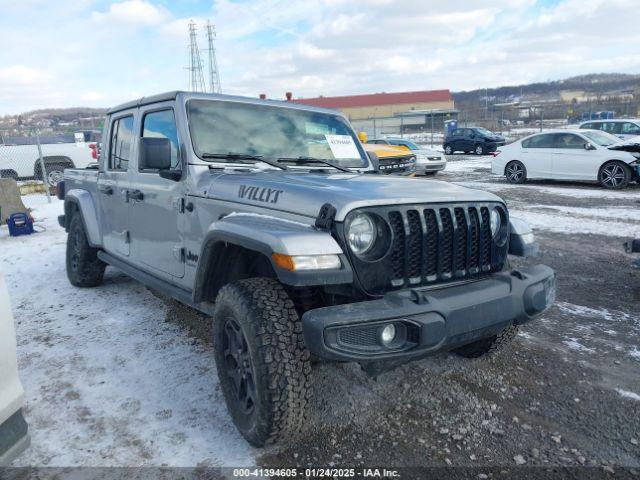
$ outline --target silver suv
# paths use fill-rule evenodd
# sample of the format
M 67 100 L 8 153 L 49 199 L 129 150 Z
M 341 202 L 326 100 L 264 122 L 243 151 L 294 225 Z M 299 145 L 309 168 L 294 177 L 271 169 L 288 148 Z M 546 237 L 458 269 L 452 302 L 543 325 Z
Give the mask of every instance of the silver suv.
M 222 390 L 235 425 L 251 444 L 259 446 L 302 430 L 310 401 L 312 361 L 359 362 L 371 374 L 438 352 L 450 350 L 469 358 L 495 351 L 515 335 L 518 326 L 539 316 L 554 301 L 555 277 L 551 269 L 542 265 L 513 270 L 508 264 L 507 253 L 523 255 L 535 248 L 531 231 L 523 223 L 511 218 L 504 202 L 495 195 L 442 182 L 380 175 L 345 117 L 339 112 L 290 103 L 219 95 L 172 92 L 125 103 L 108 111 L 99 170 L 67 170 L 59 191 L 66 204 L 60 223 L 68 232 L 66 262 L 69 281 L 80 288 L 100 286 L 106 265 L 115 267 L 143 283 L 211 316 L 213 322 L 215 357 Z

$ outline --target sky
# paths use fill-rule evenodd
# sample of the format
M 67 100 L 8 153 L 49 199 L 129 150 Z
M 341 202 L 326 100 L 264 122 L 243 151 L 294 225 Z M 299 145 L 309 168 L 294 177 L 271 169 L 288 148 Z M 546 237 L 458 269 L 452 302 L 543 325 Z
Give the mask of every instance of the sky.
M 204 57 L 206 44 L 203 27 L 209 18 L 217 30 L 216 49 L 223 93 L 281 98 L 290 90 L 297 97 L 436 89 L 467 90 L 566 78 L 579 74 L 609 72 L 640 73 L 640 11 L 635 0 L 437 0 L 224 0 L 204 1 L 127 0 L 112 2 L 100 0 L 0 0 L 0 115 L 18 113 L 39 108 L 80 106 L 107 107 L 138 97 L 175 89 L 188 89 L 188 23 L 191 19 L 200 26 L 199 45 Z

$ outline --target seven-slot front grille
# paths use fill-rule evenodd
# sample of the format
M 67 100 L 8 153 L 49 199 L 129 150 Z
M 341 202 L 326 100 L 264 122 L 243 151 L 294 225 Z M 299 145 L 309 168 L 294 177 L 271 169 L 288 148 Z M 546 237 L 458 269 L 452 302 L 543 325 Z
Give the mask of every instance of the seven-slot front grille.
M 434 285 L 445 282 L 477 278 L 484 274 L 501 270 L 505 262 L 507 245 L 495 245 L 490 225 L 490 209 L 499 204 L 485 203 L 423 206 L 397 206 L 367 208 L 362 210 L 377 216 L 388 224 L 391 240 L 388 252 L 380 260 L 366 261 L 352 254 L 351 258 L 355 271 L 364 290 L 372 294 L 381 294 L 389 290 L 411 287 Z
M 407 285 L 466 277 L 491 269 L 491 244 L 490 215 L 488 207 L 443 207 L 389 212 L 389 219 L 394 236 L 390 252 L 392 265 L 391 280 L 393 286 Z

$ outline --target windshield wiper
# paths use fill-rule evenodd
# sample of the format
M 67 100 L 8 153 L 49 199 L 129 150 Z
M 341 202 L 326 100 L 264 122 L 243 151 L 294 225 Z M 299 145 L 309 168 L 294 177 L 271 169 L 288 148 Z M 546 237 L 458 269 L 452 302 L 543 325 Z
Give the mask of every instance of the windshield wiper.
M 262 162 L 283 170 L 287 170 L 287 167 L 275 161 L 265 159 L 262 155 L 256 155 L 241 153 L 232 152 L 224 153 L 210 153 L 206 152 L 201 154 L 202 159 L 217 159 L 224 160 L 229 163 L 244 163 L 243 160 Z
M 295 164 L 307 164 L 318 163 L 326 165 L 343 172 L 351 173 L 350 169 L 340 166 L 326 159 L 319 158 L 306 156 L 301 156 L 297 157 L 284 157 L 278 158 L 278 162 L 282 161 L 285 162 L 291 162 Z

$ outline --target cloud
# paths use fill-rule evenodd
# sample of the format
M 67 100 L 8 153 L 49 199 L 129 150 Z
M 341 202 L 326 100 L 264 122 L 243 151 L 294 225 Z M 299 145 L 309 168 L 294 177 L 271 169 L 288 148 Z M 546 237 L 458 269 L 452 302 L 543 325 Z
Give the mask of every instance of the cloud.
M 171 16 L 168 10 L 164 7 L 160 5 L 155 5 L 145 0 L 128 0 L 111 4 L 109 8 L 106 12 L 100 12 L 94 11 L 91 15 L 92 19 L 97 22 L 110 22 L 114 24 L 125 24 L 147 26 L 154 26 L 162 24 L 168 20 Z
M 13 46 L 0 50 L 0 114 L 48 106 L 109 106 L 137 96 L 188 87 L 187 23 L 192 19 L 199 25 L 199 43 L 205 59 L 204 23 L 210 18 L 217 30 L 216 49 L 224 93 L 256 96 L 262 92 L 279 99 L 289 90 L 296 96 L 337 95 L 375 92 L 446 88 L 461 90 L 555 79 L 597 71 L 640 73 L 640 57 L 636 51 L 640 41 L 635 12 L 637 0 L 561 0 L 543 8 L 534 0 L 449 0 L 445 3 L 421 0 L 373 0 L 364 4 L 350 0 L 230 0 L 174 2 L 163 0 L 127 0 L 115 2 L 90 0 L 27 0 L 20 2 L 0 1 L 4 8 L 0 23 L 0 44 Z M 603 36 L 592 33 L 615 27 L 615 35 Z

